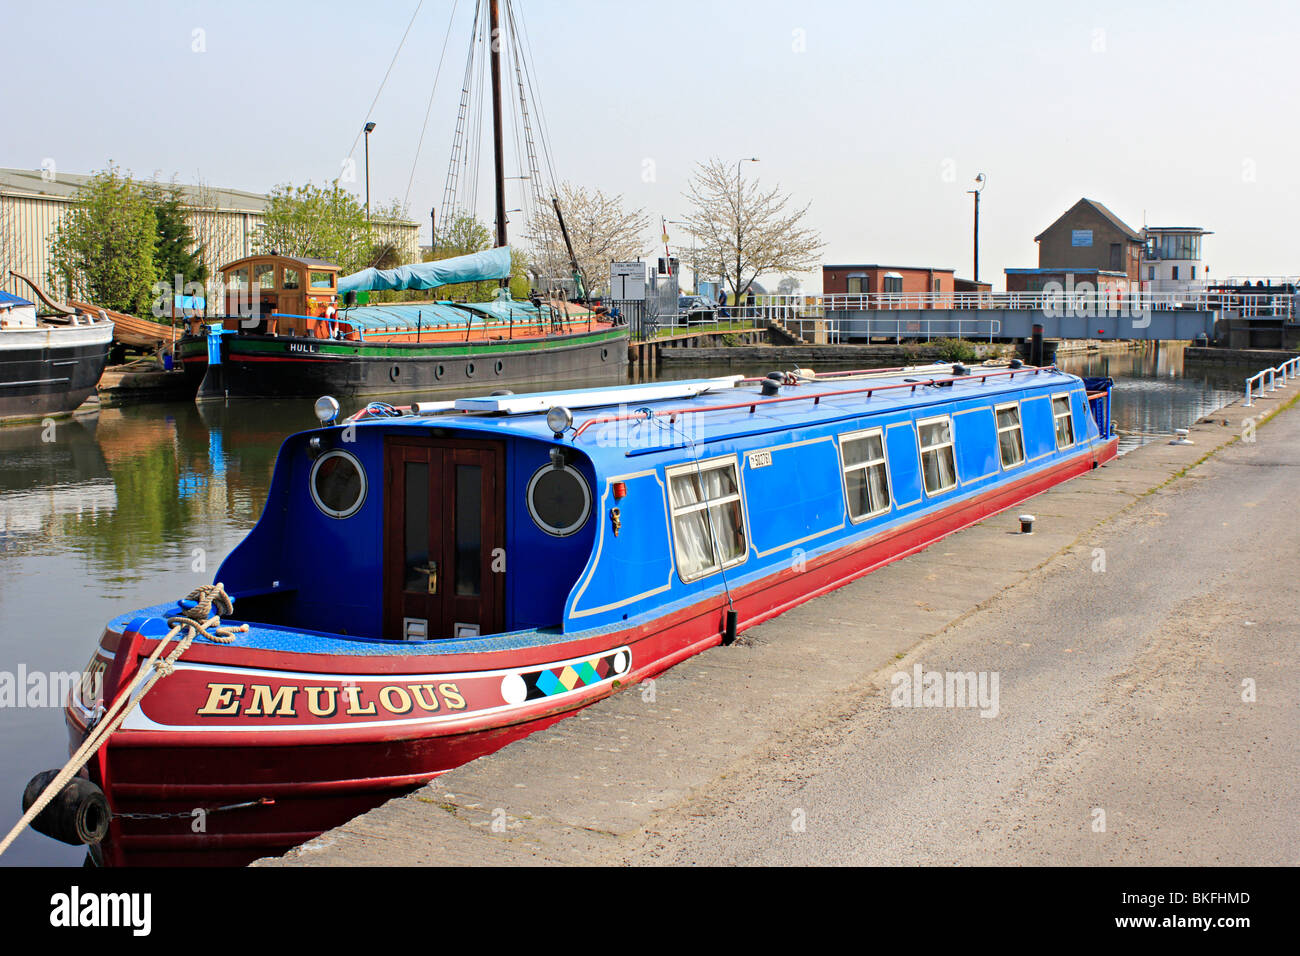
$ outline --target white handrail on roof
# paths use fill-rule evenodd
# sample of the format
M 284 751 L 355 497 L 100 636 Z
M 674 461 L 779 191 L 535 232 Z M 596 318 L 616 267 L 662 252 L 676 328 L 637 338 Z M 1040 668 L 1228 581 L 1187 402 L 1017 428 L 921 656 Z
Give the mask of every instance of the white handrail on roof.
M 457 410 L 517 415 L 549 411 L 551 407 L 586 408 L 679 398 L 689 398 L 712 391 L 734 388 L 744 375 L 729 375 L 710 379 L 655 383 L 563 391 L 455 399 L 454 406 Z

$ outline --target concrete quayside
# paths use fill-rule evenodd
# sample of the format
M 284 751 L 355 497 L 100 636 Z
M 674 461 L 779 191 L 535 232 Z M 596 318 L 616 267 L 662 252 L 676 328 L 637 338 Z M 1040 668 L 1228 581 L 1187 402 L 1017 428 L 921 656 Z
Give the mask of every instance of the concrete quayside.
M 1295 863 L 1300 847 L 1292 821 L 1300 807 L 1297 743 L 1294 562 L 1300 540 L 1294 521 L 1276 521 L 1275 503 L 1297 500 L 1300 432 L 1294 383 L 1243 406 L 1237 401 L 1192 424 L 1188 444 L 1152 443 L 747 632 L 731 648 L 716 648 L 355 819 L 264 865 L 704 863 Z M 934 673 L 947 680 L 945 692 L 930 702 L 920 691 Z M 1033 534 L 1021 534 L 1017 514 L 1034 514 Z

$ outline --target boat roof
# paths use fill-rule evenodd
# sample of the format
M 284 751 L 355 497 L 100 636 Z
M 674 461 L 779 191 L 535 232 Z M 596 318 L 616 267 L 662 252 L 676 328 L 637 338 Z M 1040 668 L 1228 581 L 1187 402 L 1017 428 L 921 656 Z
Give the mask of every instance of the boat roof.
M 486 322 L 518 322 L 526 325 L 538 322 L 539 309 L 527 300 L 508 299 L 489 302 L 465 303 L 452 303 L 448 301 L 402 304 L 382 304 L 351 307 L 341 311 L 340 316 L 362 330 L 393 329 L 430 329 L 447 326 L 465 327 Z
M 400 417 L 356 417 L 359 426 L 451 427 L 569 444 L 592 455 L 627 452 L 628 446 L 648 445 L 662 449 L 762 432 L 796 429 L 866 414 L 888 413 L 963 400 L 987 401 L 1028 388 L 1066 388 L 1080 379 L 1053 367 L 974 366 L 965 374 L 953 375 L 951 364 L 877 372 L 846 373 L 809 379 L 789 373 L 798 383 L 782 385 L 776 395 L 762 395 L 763 379 L 739 376 L 417 403 Z M 546 421 L 546 411 L 558 405 L 570 409 L 574 421 L 558 441 Z M 634 429 L 644 429 L 653 441 L 638 441 Z M 611 443 L 609 428 L 620 429 L 619 438 Z
M 0 308 L 9 308 L 25 306 L 32 306 L 35 304 L 30 301 L 8 292 L 0 291 Z

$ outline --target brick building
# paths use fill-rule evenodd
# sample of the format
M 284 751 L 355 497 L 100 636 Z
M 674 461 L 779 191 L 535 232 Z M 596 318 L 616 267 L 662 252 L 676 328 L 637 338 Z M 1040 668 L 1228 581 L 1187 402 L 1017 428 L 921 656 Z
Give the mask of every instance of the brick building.
M 1035 238 L 1039 248 L 1039 268 L 1070 271 L 1079 272 L 1089 270 L 1123 274 L 1132 288 L 1139 288 L 1141 262 L 1145 244 L 1144 237 L 1121 220 L 1105 206 L 1093 200 L 1084 198 L 1080 200 Z
M 872 264 L 836 264 L 823 266 L 823 294 L 921 295 L 927 293 L 950 294 L 954 292 L 954 270 L 946 268 L 895 266 Z

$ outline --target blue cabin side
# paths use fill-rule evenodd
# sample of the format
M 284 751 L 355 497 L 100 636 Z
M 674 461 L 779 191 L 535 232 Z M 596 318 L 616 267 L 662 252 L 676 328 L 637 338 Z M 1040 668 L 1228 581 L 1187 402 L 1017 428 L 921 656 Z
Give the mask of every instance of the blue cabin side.
M 655 450 L 630 449 L 622 458 L 603 458 L 600 509 L 606 516 L 616 505 L 621 510 L 618 535 L 608 519 L 601 522 L 592 557 L 565 607 L 565 630 L 609 627 L 682 608 L 762 581 L 783 570 L 862 543 L 936 512 L 985 496 L 992 489 L 1050 469 L 1104 441 L 1081 380 L 1060 374 L 1041 384 L 982 389 L 975 395 L 941 389 L 910 406 L 858 411 L 802 425 L 777 425 Z M 704 464 L 726 461 L 736 467 L 746 542 L 744 557 L 693 580 L 681 574 L 669 483 L 683 464 L 697 460 Z M 871 434 L 881 436 L 888 503 L 862 514 L 850 514 L 844 440 L 858 441 Z M 951 422 L 956 484 L 927 489 L 918 426 L 938 420 Z M 1017 409 L 1023 445 L 1023 460 L 1005 465 L 1000 450 L 998 410 Z M 1067 403 L 1071 442 L 1059 441 L 1057 415 L 1062 401 Z M 612 488 L 621 482 L 625 495 L 616 504 Z
M 574 634 L 643 623 L 903 528 L 1085 455 L 1104 440 L 1081 379 L 1053 372 L 951 387 L 927 386 L 867 401 L 786 390 L 796 400 L 778 405 L 644 418 L 590 411 L 585 416 L 617 420 L 557 439 L 538 415 L 381 418 L 294 434 L 281 446 L 263 517 L 217 572 L 245 620 L 369 640 L 447 640 L 500 633 Z M 749 401 L 755 389 L 736 389 L 736 395 L 711 396 L 712 403 Z

